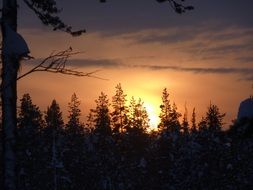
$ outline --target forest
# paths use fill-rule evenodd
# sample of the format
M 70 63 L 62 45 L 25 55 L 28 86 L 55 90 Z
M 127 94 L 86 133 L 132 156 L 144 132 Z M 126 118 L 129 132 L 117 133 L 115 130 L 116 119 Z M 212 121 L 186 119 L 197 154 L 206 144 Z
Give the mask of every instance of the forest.
M 90 189 L 115 189 L 119 190 L 130 189 L 216 189 L 251 189 L 253 185 L 253 118 L 244 118 L 234 121 L 228 130 L 223 130 L 223 121 L 225 114 L 220 112 L 219 107 L 210 103 L 205 114 L 200 121 L 196 121 L 196 113 L 195 109 L 191 112 L 191 116 L 188 120 L 187 108 L 184 114 L 177 112 L 177 106 L 171 102 L 167 88 L 162 91 L 160 110 L 160 122 L 157 129 L 150 132 L 148 115 L 142 101 L 132 97 L 128 106 L 125 93 L 119 83 L 115 89 L 115 94 L 110 100 L 106 94 L 102 92 L 97 99 L 95 108 L 91 109 L 86 122 L 81 121 L 80 99 L 74 93 L 68 105 L 68 119 L 65 123 L 59 105 L 54 99 L 44 114 L 33 102 L 30 94 L 24 94 L 20 101 L 18 112 L 17 145 L 17 190 L 28 190 L 59 189 L 63 190 Z M 2 168 L 0 168 L 1 181 L 3 179 Z M 1 146 L 0 151 L 1 156 L 3 151 Z

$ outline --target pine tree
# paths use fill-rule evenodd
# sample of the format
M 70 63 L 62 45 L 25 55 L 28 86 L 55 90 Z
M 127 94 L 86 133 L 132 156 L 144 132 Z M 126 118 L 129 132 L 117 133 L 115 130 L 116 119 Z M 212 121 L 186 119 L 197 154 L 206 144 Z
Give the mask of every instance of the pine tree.
M 206 118 L 202 117 L 199 123 L 198 122 L 198 127 L 199 131 L 203 131 L 202 132 L 207 130 L 208 126 L 207 128 Z
M 159 127 L 158 125 L 159 130 L 163 131 L 164 130 L 168 127 L 169 119 L 170 119 L 171 107 L 169 97 L 169 93 L 168 93 L 166 88 L 165 88 L 162 93 L 162 104 L 160 106 L 161 112 L 159 116 L 161 121 L 160 122 Z
M 139 98 L 137 103 L 133 96 L 130 101 L 129 110 L 129 117 L 128 115 L 129 121 L 128 132 L 133 131 L 131 132 L 136 132 L 145 133 L 147 130 L 149 126 L 149 120 L 147 111 L 145 107 L 144 108 L 144 104 L 140 98 Z
M 194 107 L 193 109 L 191 122 L 192 122 L 191 132 L 196 132 L 197 130 L 196 117 L 196 112 Z
M 211 104 L 210 104 L 208 108 L 208 111 L 206 113 L 206 118 L 205 116 L 206 123 L 207 125 L 209 130 L 212 131 L 220 131 L 223 125 L 223 120 L 226 114 L 224 113 L 220 113 L 218 106 Z
M 68 120 L 69 118 L 67 125 L 66 123 L 66 127 L 67 133 L 82 133 L 83 128 L 83 124 L 80 122 L 81 110 L 80 111 L 79 107 L 81 103 L 78 99 L 78 98 L 75 93 L 71 96 L 71 100 L 69 104 L 68 105 L 69 108 L 68 113 L 69 111 Z
M 68 105 L 69 109 L 68 111 L 69 113 L 68 117 L 69 119 L 67 124 L 66 125 L 64 139 L 63 159 L 64 167 L 68 175 L 68 178 L 71 183 L 70 182 L 71 189 L 77 189 L 85 184 L 83 179 L 85 175 L 84 172 L 85 172 L 85 168 L 84 137 L 84 127 L 80 120 L 81 112 L 80 108 L 79 110 L 80 102 L 75 93 L 71 96 L 71 100 Z
M 95 100 L 96 104 L 96 108 L 91 110 L 92 114 L 93 113 L 95 128 L 94 132 L 100 135 L 105 136 L 110 136 L 112 133 L 111 129 L 110 122 L 109 105 L 110 107 L 109 100 L 106 94 L 102 92 L 101 93 L 101 94 L 97 100 Z
M 111 114 L 111 119 L 112 123 L 113 133 L 117 134 L 122 132 L 125 130 L 127 123 L 127 117 L 128 109 L 126 105 L 126 96 L 127 96 L 123 91 L 120 82 L 116 87 L 116 92 L 114 96 L 112 98 L 112 104 L 113 110 Z
M 21 100 L 21 104 L 19 113 L 18 118 L 18 132 L 17 145 L 18 170 L 19 176 L 18 187 L 21 189 L 34 189 L 38 188 L 38 181 L 40 177 L 41 165 L 40 160 L 41 162 L 41 156 L 43 155 L 41 150 L 42 146 L 41 137 L 41 130 L 43 125 L 42 114 L 37 106 L 32 103 L 32 100 L 29 94 L 24 94 Z
M 50 106 L 51 107 L 48 107 L 45 117 L 46 125 L 46 130 L 55 131 L 57 133 L 61 133 L 63 131 L 64 123 L 62 116 L 62 112 L 60 110 L 59 104 L 55 101 L 57 100 L 53 100 Z
M 188 111 L 186 105 L 185 106 L 185 112 L 183 116 L 182 127 L 184 133 L 187 134 L 189 133 L 189 128 L 188 115 Z
M 175 132 L 179 133 L 180 131 L 180 124 L 179 119 L 181 116 L 181 114 L 177 111 L 177 107 L 175 103 L 171 106 L 169 98 L 169 92 L 168 94 L 166 87 L 163 91 L 162 98 L 162 105 L 160 105 L 161 111 L 160 116 L 159 116 L 161 121 L 159 125 L 159 128 L 161 132 L 167 132 L 165 133 L 171 132 Z
M 169 115 L 170 119 L 168 125 L 171 131 L 176 132 L 178 133 L 180 130 L 180 125 L 179 118 L 183 115 L 177 111 L 177 107 L 175 103 L 173 103 L 172 109 L 170 114 Z
M 43 122 L 42 119 L 42 114 L 37 106 L 32 103 L 32 100 L 29 94 L 24 94 L 21 100 L 20 99 L 21 103 L 20 110 L 18 117 L 18 122 L 19 132 L 24 134 L 21 134 L 25 136 L 27 136 L 25 137 L 36 135 L 41 130 Z
M 88 112 L 87 121 L 85 126 L 85 130 L 89 133 L 89 132 L 93 132 L 95 128 L 95 123 L 94 112 L 93 111 L 95 110 L 91 109 L 89 113 Z
M 64 131 L 64 124 L 62 116 L 62 112 L 60 110 L 59 104 L 54 100 L 53 100 L 50 106 L 47 110 L 45 117 L 46 127 L 45 127 L 43 136 L 45 144 L 44 150 L 46 167 L 48 169 L 45 171 L 47 174 L 47 178 L 45 178 L 44 184 L 47 188 L 54 189 L 63 188 L 63 186 L 68 182 L 64 180 L 63 176 L 64 176 L 66 172 L 64 168 L 62 155 L 64 147 L 64 137 L 63 139 Z
M 116 166 L 116 157 L 114 153 L 116 143 L 112 137 L 112 132 L 110 122 L 111 121 L 110 114 L 109 105 L 110 107 L 109 99 L 105 93 L 101 92 L 101 93 L 97 100 L 95 100 L 96 104 L 96 108 L 91 110 L 90 118 L 93 119 L 92 124 L 94 126 L 94 130 L 91 134 L 89 139 L 94 151 L 91 160 L 93 164 L 93 169 L 96 173 L 92 180 L 95 181 L 93 187 L 93 188 L 98 189 L 112 189 L 111 184 L 113 180 L 111 179 L 115 178 L 114 174 Z

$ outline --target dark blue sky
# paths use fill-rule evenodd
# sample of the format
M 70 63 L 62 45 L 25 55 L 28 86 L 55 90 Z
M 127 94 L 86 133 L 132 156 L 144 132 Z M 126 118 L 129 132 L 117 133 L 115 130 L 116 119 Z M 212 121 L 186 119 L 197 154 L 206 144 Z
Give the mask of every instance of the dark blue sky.
M 68 23 L 77 28 L 85 27 L 87 31 L 94 32 L 94 31 L 105 32 L 111 34 L 121 32 L 127 32 L 150 28 L 161 28 L 173 26 L 197 26 L 204 23 L 215 22 L 219 24 L 219 27 L 236 26 L 253 27 L 253 1 L 251 0 L 201 0 L 186 0 L 185 3 L 195 6 L 195 10 L 181 15 L 175 14 L 171 8 L 170 8 L 168 3 L 158 3 L 154 0 L 110 0 L 106 3 L 99 3 L 99 0 L 58 0 L 57 2 L 59 7 L 63 10 L 61 14 L 62 18 Z M 21 2 L 20 17 L 20 27 L 40 27 L 36 18 L 30 10 L 24 9 Z

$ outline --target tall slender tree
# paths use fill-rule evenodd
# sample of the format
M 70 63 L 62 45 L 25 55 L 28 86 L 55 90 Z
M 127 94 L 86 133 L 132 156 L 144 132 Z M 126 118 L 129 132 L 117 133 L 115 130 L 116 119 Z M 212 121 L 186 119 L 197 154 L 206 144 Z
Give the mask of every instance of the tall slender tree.
M 84 126 L 82 122 L 80 120 L 81 112 L 80 107 L 79 109 L 81 103 L 78 98 L 76 94 L 75 93 L 71 96 L 71 100 L 68 105 L 69 109 L 68 111 L 69 113 L 68 117 L 69 119 L 67 124 L 66 125 L 64 136 L 64 140 L 63 159 L 64 167 L 67 173 L 68 178 L 70 182 L 69 186 L 70 184 L 71 189 L 78 189 L 79 187 L 84 185 L 84 181 L 83 177 L 85 176 L 85 164 L 84 143 Z
M 161 121 L 160 122 L 159 126 L 158 126 L 160 130 L 164 130 L 168 125 L 170 117 L 171 109 L 172 111 L 171 106 L 169 98 L 169 94 L 166 87 L 165 89 L 164 87 L 162 94 L 162 104 L 160 106 L 161 112 L 159 116 Z
M 191 128 L 191 132 L 196 132 L 197 130 L 196 117 L 196 111 L 194 107 L 193 109 L 191 122 L 192 124 Z
M 8 45 L 8 35 L 7 28 L 15 32 L 17 31 L 17 4 L 16 0 L 3 0 L 2 15 L 1 21 L 2 37 L 2 43 L 3 49 L 7 49 L 5 52 L 2 52 L 2 84 L 1 88 L 2 92 L 1 94 L 2 102 L 2 112 L 3 120 L 2 118 L 3 130 L 3 146 L 4 168 L 3 166 L 4 174 L 4 182 L 3 187 L 7 190 L 16 190 L 17 181 L 16 174 L 16 156 L 15 152 L 16 146 L 16 129 L 17 123 L 16 114 L 17 116 L 16 108 L 17 94 L 16 81 L 19 64 L 19 57 L 14 55 L 7 54 L 7 50 Z
M 170 114 L 170 119 L 169 124 L 170 130 L 171 130 L 175 132 L 179 132 L 180 130 L 180 124 L 179 119 L 182 115 L 181 113 L 177 111 L 177 107 L 175 103 L 173 103 L 172 108 L 172 110 Z
M 206 123 L 210 131 L 220 131 L 224 123 L 223 124 L 223 120 L 226 114 L 225 113 L 221 113 L 217 105 L 211 104 L 211 102 L 208 108 L 208 111 L 206 113 L 206 118 L 205 116 Z
M 198 128 L 200 132 L 201 131 L 202 132 L 207 130 L 208 129 L 206 119 L 205 117 L 202 117 L 198 124 Z
M 189 133 L 189 128 L 188 115 L 188 111 L 185 103 L 185 111 L 183 116 L 182 127 L 184 133 L 187 134 Z
M 145 133 L 149 127 L 149 119 L 147 111 L 145 107 L 144 106 L 144 102 L 139 98 L 137 102 L 136 101 L 133 96 L 130 101 L 129 110 L 129 114 L 128 119 L 129 117 L 129 123 L 128 132 L 133 131 L 131 132 L 141 133 Z
M 160 105 L 161 111 L 159 118 L 160 116 L 161 121 L 159 125 L 159 129 L 164 132 L 179 132 L 180 130 L 180 124 L 179 119 L 181 116 L 181 114 L 177 111 L 177 107 L 175 103 L 171 106 L 169 98 L 169 92 L 168 94 L 166 87 L 163 91 L 162 98 L 162 104 Z
M 91 111 L 94 115 L 95 130 L 95 134 L 96 133 L 103 136 L 110 136 L 112 133 L 110 123 L 110 119 L 109 108 L 110 104 L 106 94 L 102 92 L 101 93 L 101 94 L 95 102 L 96 102 L 96 108 L 91 110 Z
M 45 186 L 48 188 L 56 190 L 60 185 L 60 188 L 62 184 L 61 177 L 65 171 L 64 170 L 62 154 L 64 145 L 63 133 L 64 131 L 64 124 L 62 116 L 62 112 L 60 110 L 59 104 L 54 99 L 51 104 L 48 108 L 46 112 L 45 118 L 46 126 L 44 130 L 45 154 L 45 160 L 48 170 L 48 179 L 46 183 L 45 181 Z
M 18 174 L 19 172 L 18 181 L 18 189 L 34 189 L 38 188 L 38 182 L 40 178 L 41 164 L 42 166 L 41 159 L 43 155 L 41 150 L 43 148 L 41 140 L 41 131 L 43 124 L 42 114 L 38 107 L 32 103 L 32 100 L 29 94 L 24 94 L 21 100 L 21 104 L 18 117 L 18 129 L 17 148 L 17 152 Z
M 113 110 L 111 114 L 111 118 L 112 124 L 113 133 L 117 134 L 121 132 L 123 132 L 126 127 L 127 123 L 127 117 L 128 109 L 126 105 L 126 96 L 127 96 L 123 91 L 120 82 L 116 87 L 116 92 L 114 96 L 112 98 L 112 106 Z
M 76 94 L 75 93 L 71 96 L 71 100 L 68 105 L 69 108 L 68 113 L 69 111 L 68 120 L 69 118 L 67 125 L 66 123 L 66 127 L 67 133 L 82 133 L 83 128 L 83 124 L 80 121 L 81 111 L 79 107 L 81 103 L 78 98 Z

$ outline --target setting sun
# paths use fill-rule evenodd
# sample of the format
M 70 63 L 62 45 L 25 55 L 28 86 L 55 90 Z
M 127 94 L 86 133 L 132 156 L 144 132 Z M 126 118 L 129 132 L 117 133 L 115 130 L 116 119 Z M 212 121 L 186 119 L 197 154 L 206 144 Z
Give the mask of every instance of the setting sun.
M 158 109 L 154 108 L 158 106 L 156 105 L 151 104 L 147 102 L 145 103 L 144 104 L 145 108 L 146 107 L 149 117 L 150 121 L 150 130 L 157 130 L 157 127 L 160 121 L 159 116 L 159 112 L 157 112 L 157 110 Z

